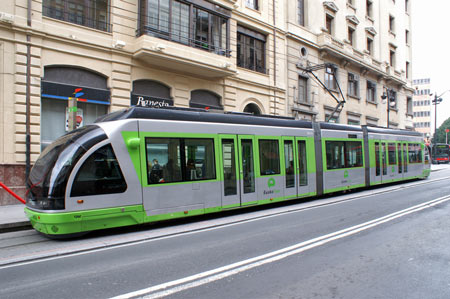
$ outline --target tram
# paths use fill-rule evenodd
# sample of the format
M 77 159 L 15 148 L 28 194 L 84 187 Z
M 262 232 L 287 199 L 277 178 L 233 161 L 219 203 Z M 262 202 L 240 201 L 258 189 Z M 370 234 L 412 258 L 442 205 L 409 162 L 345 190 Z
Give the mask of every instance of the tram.
M 283 117 L 255 116 L 236 113 L 222 113 L 133 107 L 103 116 L 92 124 L 67 133 L 44 149 L 31 171 L 28 181 L 26 214 L 37 231 L 49 236 L 70 236 L 95 230 L 160 221 L 307 197 L 314 197 L 334 192 L 428 177 L 430 170 L 422 135 L 416 132 L 373 127 L 301 121 Z

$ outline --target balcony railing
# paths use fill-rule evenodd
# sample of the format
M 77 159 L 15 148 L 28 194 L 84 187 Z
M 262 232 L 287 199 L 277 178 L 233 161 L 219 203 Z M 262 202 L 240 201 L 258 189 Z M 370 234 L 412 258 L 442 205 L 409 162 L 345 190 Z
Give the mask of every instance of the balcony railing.
M 194 9 L 194 13 L 183 15 L 179 13 L 169 12 L 162 13 L 157 11 L 152 15 L 140 14 L 140 25 L 136 32 L 136 36 L 148 35 L 175 42 L 207 51 L 220 55 L 229 57 L 231 52 L 229 49 L 229 38 L 228 19 L 224 17 L 200 10 L 201 9 Z

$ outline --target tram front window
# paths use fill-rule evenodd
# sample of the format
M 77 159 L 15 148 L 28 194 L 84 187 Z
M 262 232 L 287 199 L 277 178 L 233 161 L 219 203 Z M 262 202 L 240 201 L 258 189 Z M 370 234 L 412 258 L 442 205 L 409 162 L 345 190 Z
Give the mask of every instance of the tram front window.
M 35 209 L 52 210 L 65 209 L 65 204 L 64 198 L 68 179 L 73 168 L 82 155 L 84 155 L 89 148 L 101 141 L 107 138 L 103 130 L 97 126 L 86 126 L 63 135 L 50 145 L 43 151 L 33 167 L 30 173 L 27 183 L 27 206 Z

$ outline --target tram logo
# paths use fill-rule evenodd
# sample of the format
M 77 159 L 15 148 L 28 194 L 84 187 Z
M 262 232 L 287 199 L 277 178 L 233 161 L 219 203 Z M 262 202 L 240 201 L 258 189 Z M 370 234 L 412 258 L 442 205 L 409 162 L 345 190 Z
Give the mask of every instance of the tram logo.
M 267 183 L 268 187 L 269 188 L 274 187 L 276 184 L 276 182 L 274 178 L 270 178 Z

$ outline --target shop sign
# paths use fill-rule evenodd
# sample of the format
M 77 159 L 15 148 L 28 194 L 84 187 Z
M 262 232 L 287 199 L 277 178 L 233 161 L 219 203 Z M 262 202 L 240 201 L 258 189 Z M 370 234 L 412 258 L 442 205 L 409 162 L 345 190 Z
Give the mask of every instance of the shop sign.
M 135 94 L 131 93 L 131 106 L 143 107 L 154 108 L 161 108 L 166 107 L 173 106 L 173 100 L 171 99 L 167 99 L 154 97 Z

